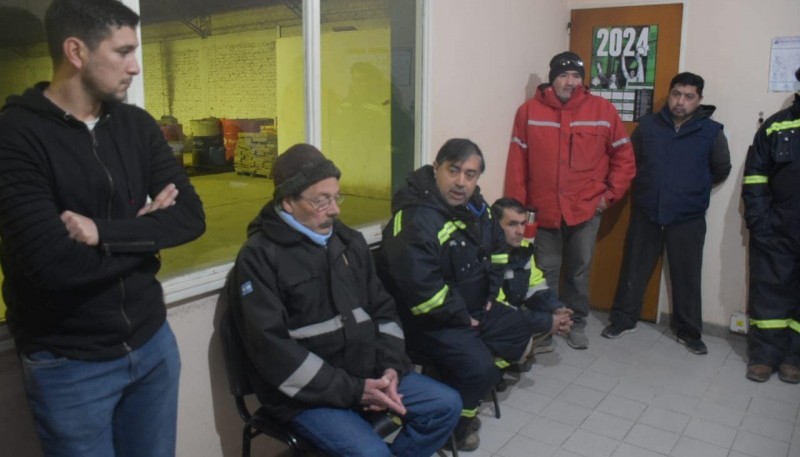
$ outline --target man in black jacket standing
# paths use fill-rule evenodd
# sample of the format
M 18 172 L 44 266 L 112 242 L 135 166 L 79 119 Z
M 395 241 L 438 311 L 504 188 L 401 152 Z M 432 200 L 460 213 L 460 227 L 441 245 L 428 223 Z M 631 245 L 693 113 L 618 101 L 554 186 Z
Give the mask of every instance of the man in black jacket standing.
M 413 371 L 404 351 L 404 338 L 393 300 L 377 278 L 370 250 L 361 234 L 339 222 L 339 170 L 313 146 L 299 143 L 280 155 L 273 166 L 275 188 L 274 199 L 267 203 L 248 227 L 248 239 L 240 250 L 226 287 L 232 313 L 254 371 L 253 381 L 258 398 L 273 418 L 289 424 L 328 455 L 376 457 L 402 456 L 407 457 L 430 456 L 443 446 L 456 424 L 461 407 L 457 393 L 446 386 Z M 389 448 L 359 414 L 359 410 L 390 411 L 402 418 L 405 425 Z
M 731 169 L 730 156 L 722 125 L 710 118 L 716 107 L 700 104 L 705 81 L 698 75 L 686 72 L 672 78 L 667 102 L 660 112 L 643 116 L 631 137 L 636 159 L 636 175 L 633 181 L 631 218 L 626 238 L 621 272 L 608 326 L 601 332 L 605 338 L 615 338 L 634 331 L 641 312 L 645 288 L 658 258 L 666 246 L 673 294 L 673 322 L 678 340 L 693 354 L 707 354 L 707 348 L 702 339 L 701 273 L 706 226 L 705 214 L 709 204 L 711 188 L 726 179 Z
M 461 394 L 464 410 L 455 432 L 458 449 L 468 451 L 479 447 L 476 416 L 481 399 L 500 381 L 503 369 L 516 362 L 529 370 L 525 356 L 529 354 L 532 331 L 530 324 L 519 311 L 498 301 L 505 261 L 506 247 L 503 230 L 492 218 L 491 210 L 480 193 L 477 182 L 485 168 L 481 151 L 476 144 L 466 139 L 451 139 L 442 146 L 433 165 L 425 166 L 410 174 L 407 186 L 393 196 L 393 216 L 383 232 L 383 242 L 378 258 L 379 273 L 388 290 L 395 297 L 408 337 L 409 349 L 433 360 L 443 380 Z
M 759 129 L 747 154 L 743 183 L 742 194 L 745 209 L 744 215 L 749 232 L 749 305 L 750 327 L 748 335 L 748 364 L 746 378 L 758 382 L 766 382 L 777 367 L 780 380 L 793 384 L 800 383 L 800 194 L 798 184 L 800 180 L 800 93 L 795 93 L 793 105 L 770 116 Z M 800 82 L 800 67 L 794 75 Z
M 0 113 L 0 257 L 5 278 L 3 288 L 8 324 L 21 359 L 27 396 L 45 455 L 113 456 L 117 455 L 174 456 L 180 362 L 176 341 L 167 323 L 162 289 L 155 276 L 160 266 L 159 251 L 198 238 L 205 230 L 203 206 L 183 170 L 178 166 L 155 120 L 142 109 L 122 103 L 132 79 L 140 70 L 136 59 L 138 15 L 115 0 L 55 0 L 46 11 L 45 27 L 54 69 L 51 83 L 39 83 L 21 96 L 10 97 Z

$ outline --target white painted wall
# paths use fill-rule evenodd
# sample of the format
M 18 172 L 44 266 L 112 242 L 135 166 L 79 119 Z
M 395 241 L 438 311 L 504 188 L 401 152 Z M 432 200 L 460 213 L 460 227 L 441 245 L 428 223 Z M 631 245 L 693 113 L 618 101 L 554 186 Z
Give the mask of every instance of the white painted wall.
M 506 152 L 514 111 L 546 76 L 550 57 L 568 47 L 566 31 L 570 8 L 601 7 L 630 5 L 634 2 L 593 0 L 431 0 L 432 108 L 431 143 L 435 151 L 449 137 L 466 136 L 476 141 L 487 155 L 488 169 L 481 183 L 489 201 L 501 195 Z M 796 0 L 686 0 L 681 65 L 681 69 L 700 73 L 707 81 L 705 101 L 719 106 L 715 118 L 725 124 L 733 156 L 734 169 L 731 178 L 712 195 L 704 275 L 704 319 L 709 322 L 726 325 L 730 311 L 744 310 L 746 294 L 746 233 L 741 223 L 739 193 L 744 156 L 755 129 L 758 110 L 769 114 L 784 105 L 790 94 L 767 93 L 767 72 L 771 37 L 785 35 L 800 35 L 800 3 Z M 183 361 L 178 426 L 178 456 L 213 457 L 239 455 L 239 420 L 234 411 L 214 330 L 217 296 L 209 296 L 170 309 L 169 320 L 178 339 Z M 33 457 L 40 455 L 23 396 L 18 364 L 12 350 L 0 350 L 0 440 L 3 444 L 2 456 Z M 277 455 L 273 445 L 257 455 Z
M 433 161 L 438 150 L 447 139 L 455 137 L 467 137 L 478 144 L 487 158 L 487 170 L 479 183 L 489 202 L 500 196 L 504 179 L 505 161 L 515 110 L 527 99 L 531 97 L 539 84 L 547 81 L 548 63 L 553 55 L 569 48 L 566 30 L 569 19 L 569 11 L 563 2 L 548 0 L 436 0 L 430 2 L 432 11 L 431 106 L 431 148 L 429 162 Z

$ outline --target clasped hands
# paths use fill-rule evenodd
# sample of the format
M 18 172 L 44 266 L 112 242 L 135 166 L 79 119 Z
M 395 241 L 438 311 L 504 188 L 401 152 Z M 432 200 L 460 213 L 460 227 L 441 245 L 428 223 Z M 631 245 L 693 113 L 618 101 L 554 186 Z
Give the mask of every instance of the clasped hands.
M 398 393 L 397 389 L 399 382 L 399 377 L 397 372 L 392 368 L 388 368 L 384 372 L 381 378 L 373 379 L 371 378 L 365 379 L 364 390 L 362 395 L 361 402 L 365 411 L 384 411 L 389 410 L 401 416 L 406 415 L 406 409 L 402 402 L 402 395 Z
M 555 335 L 565 335 L 569 332 L 573 324 L 571 317 L 574 311 L 565 307 L 561 307 L 552 312 L 553 324 L 550 332 Z

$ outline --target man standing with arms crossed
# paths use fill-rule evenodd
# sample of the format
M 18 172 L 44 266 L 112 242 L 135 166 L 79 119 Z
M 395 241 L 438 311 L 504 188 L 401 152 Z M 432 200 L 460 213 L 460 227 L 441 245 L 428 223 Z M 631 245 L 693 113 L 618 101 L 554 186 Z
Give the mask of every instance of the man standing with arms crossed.
M 709 204 L 711 188 L 726 179 L 731 169 L 730 156 L 722 125 L 710 118 L 716 107 L 701 104 L 705 80 L 698 75 L 686 72 L 672 78 L 668 99 L 661 111 L 644 116 L 631 137 L 637 162 L 637 174 L 632 187 L 632 210 L 626 238 L 622 267 L 609 325 L 601 332 L 605 338 L 615 338 L 634 331 L 641 312 L 645 290 L 657 260 L 666 246 L 673 294 L 673 321 L 678 341 L 694 354 L 706 354 L 707 349 L 701 338 L 702 320 L 701 274 L 706 225 L 705 214 Z
M 635 173 L 633 151 L 625 128 L 614 106 L 605 99 L 590 94 L 583 84 L 585 73 L 584 63 L 576 53 L 563 52 L 550 59 L 549 83 L 538 87 L 535 96 L 518 109 L 515 117 L 506 170 L 505 195 L 537 209 L 539 228 L 534 245 L 534 255 L 550 287 L 559 291 L 561 269 L 563 265 L 565 276 L 559 297 L 573 312 L 574 325 L 566 337 L 568 344 L 577 350 L 589 347 L 584 331 L 589 308 L 589 281 L 591 264 L 602 211 L 623 197 Z
M 0 259 L 5 277 L 3 289 L 9 327 L 21 359 L 27 397 L 45 455 L 105 457 L 119 455 L 174 457 L 180 360 L 176 342 L 167 322 L 162 289 L 155 276 L 160 267 L 159 251 L 197 238 L 206 230 L 201 202 L 183 170 L 179 167 L 155 120 L 142 109 L 122 103 L 132 79 L 141 70 L 136 60 L 138 15 L 116 0 L 54 0 L 45 14 L 45 28 L 54 70 L 51 83 L 39 83 L 20 96 L 10 97 L 0 113 Z

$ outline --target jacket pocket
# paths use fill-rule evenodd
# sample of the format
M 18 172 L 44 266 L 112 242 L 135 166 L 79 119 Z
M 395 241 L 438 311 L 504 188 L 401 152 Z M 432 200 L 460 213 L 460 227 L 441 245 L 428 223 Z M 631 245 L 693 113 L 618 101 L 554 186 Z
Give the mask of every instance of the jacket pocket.
M 773 160 L 777 163 L 786 163 L 791 162 L 798 158 L 800 149 L 800 129 L 790 129 L 788 130 L 780 130 L 775 132 L 775 139 L 773 140 L 771 154 Z
M 597 132 L 581 131 L 570 134 L 569 160 L 571 169 L 577 171 L 585 171 L 594 169 L 599 161 L 603 158 L 606 148 L 607 136 Z

